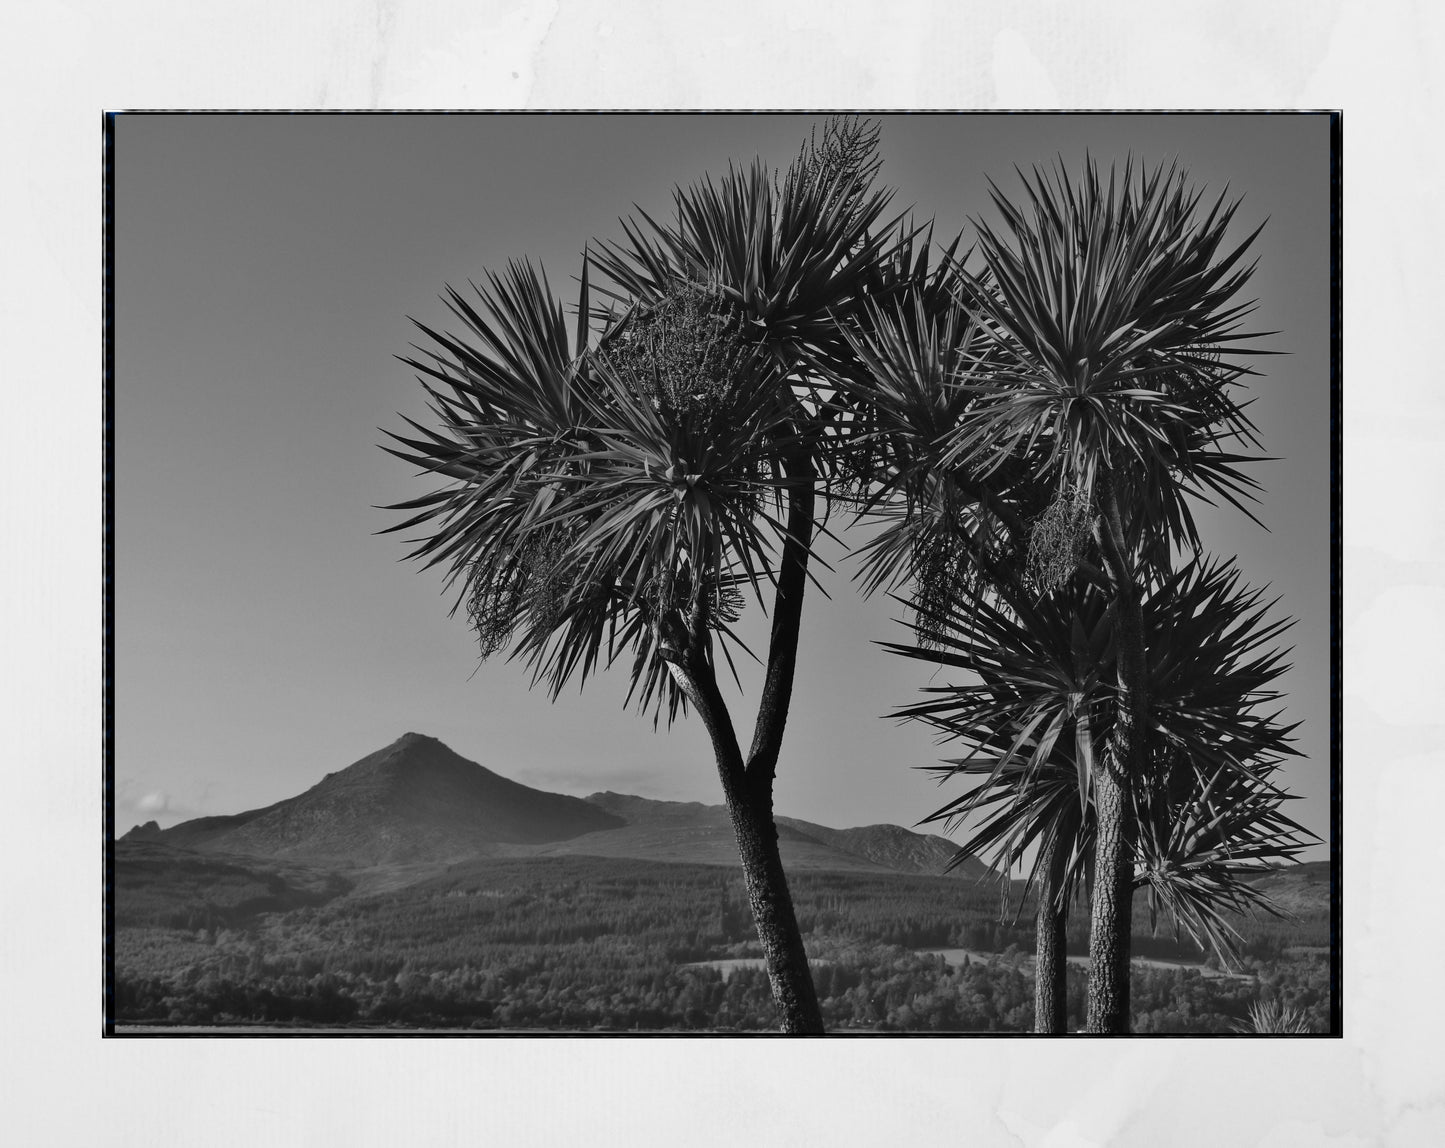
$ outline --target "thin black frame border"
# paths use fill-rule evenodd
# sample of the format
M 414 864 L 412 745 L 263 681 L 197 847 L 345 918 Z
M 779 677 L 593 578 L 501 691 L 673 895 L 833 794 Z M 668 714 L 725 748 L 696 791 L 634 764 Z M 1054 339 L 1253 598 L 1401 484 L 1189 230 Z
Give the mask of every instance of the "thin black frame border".
M 102 739 L 104 766 L 103 802 L 104 814 L 104 932 L 103 1035 L 116 1037 L 114 957 L 115 919 L 114 903 L 115 883 L 114 703 L 114 444 L 115 364 L 114 329 L 115 219 L 115 114 L 106 114 L 103 119 L 102 152 L 103 267 L 102 280 L 103 391 L 102 419 L 103 453 L 103 487 L 102 560 L 103 722 Z

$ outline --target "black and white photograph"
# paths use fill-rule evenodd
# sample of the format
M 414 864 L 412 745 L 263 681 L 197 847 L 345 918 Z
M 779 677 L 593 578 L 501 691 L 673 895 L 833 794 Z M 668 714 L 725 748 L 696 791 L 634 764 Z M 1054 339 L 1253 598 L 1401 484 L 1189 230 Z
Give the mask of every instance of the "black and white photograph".
M 1445 8 L 1399 0 L 1268 0 L 1264 3 L 646 3 L 70 0 L 6 8 L 0 122 L 4 678 L 6 827 L 0 834 L 0 1041 L 6 1142 L 141 1148 L 964 1144 L 996 1148 L 1431 1148 L 1445 1142 L 1440 993 L 1445 646 L 1445 399 L 1433 339 L 1445 301 L 1445 157 L 1437 129 Z
M 269 114 L 126 112 L 106 118 L 112 743 L 107 766 L 106 1035 L 1008 1037 L 1342 1035 L 1342 1024 L 1337 482 L 1338 114 L 1288 113 Z

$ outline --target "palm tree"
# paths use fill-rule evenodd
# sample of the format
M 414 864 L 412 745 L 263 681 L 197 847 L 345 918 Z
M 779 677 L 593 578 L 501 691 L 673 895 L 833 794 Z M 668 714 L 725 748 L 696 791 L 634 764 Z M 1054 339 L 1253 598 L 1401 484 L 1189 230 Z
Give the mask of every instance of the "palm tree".
M 1031 522 L 1046 506 L 1047 492 L 1021 460 L 1000 465 L 984 480 L 951 458 L 953 440 L 974 398 L 972 385 L 1002 364 L 977 308 L 965 305 L 977 285 L 959 276 L 956 238 L 930 267 L 931 231 L 915 249 L 910 240 L 894 263 L 900 286 L 866 312 L 866 322 L 847 327 L 851 358 L 826 366 L 835 388 L 832 402 L 847 414 L 834 445 L 845 471 L 856 476 L 853 503 L 857 517 L 882 526 L 861 549 L 860 577 L 865 594 L 911 586 L 912 620 L 922 648 L 935 650 L 949 643 L 949 617 L 978 605 L 1016 603 L 1026 612 L 1033 602 L 1026 565 Z M 1040 1032 L 1064 1031 L 1064 933 L 1067 900 L 1062 875 L 1070 870 L 1068 821 L 1078 819 L 1071 770 L 1063 787 L 1046 794 L 1036 777 L 1031 793 L 1061 820 L 1058 826 L 1042 815 L 1038 859 L 1028 881 L 1038 885 L 1036 1015 Z M 986 827 L 955 859 L 955 864 L 995 843 L 996 824 Z
M 1067 592 L 1054 592 L 1016 614 L 991 597 L 971 602 L 916 602 L 914 624 L 926 641 L 915 646 L 890 645 L 895 652 L 968 671 L 978 679 L 974 685 L 930 688 L 931 699 L 901 709 L 899 717 L 928 722 L 947 740 L 961 740 L 971 752 L 930 769 L 942 780 L 958 776 L 982 777 L 978 783 L 928 817 L 924 822 L 945 822 L 950 830 L 977 818 L 975 833 L 958 849 L 953 864 L 975 855 L 988 861 L 1008 890 L 1015 871 L 1033 851 L 1025 872 L 1024 898 L 1035 892 L 1035 1032 L 1066 1032 L 1065 931 L 1069 908 L 1090 864 L 1095 825 L 1088 786 L 1081 781 L 1108 715 L 1107 697 L 1113 652 L 1111 631 L 1097 592 L 1080 580 Z
M 1035 1033 L 1052 1034 L 1067 1032 L 1066 965 L 1066 929 L 1070 907 L 1086 882 L 1094 829 L 1091 807 L 1080 808 L 1075 785 L 1075 765 L 1064 744 L 1057 744 L 1049 760 L 1029 776 L 1028 767 L 1018 761 L 998 769 L 994 760 L 963 758 L 928 767 L 942 782 L 963 775 L 983 775 L 983 780 L 966 790 L 962 797 L 924 819 L 924 823 L 944 822 L 950 831 L 973 819 L 975 832 L 959 846 L 948 868 L 975 857 L 987 863 L 1001 881 L 1005 893 L 1004 912 L 1008 910 L 1015 873 L 1025 873 L 1020 908 L 1033 893 L 1035 904 Z
M 432 348 L 406 361 L 420 372 L 441 428 L 402 438 L 396 454 L 454 483 L 401 506 L 419 512 L 396 530 L 431 524 L 412 556 L 448 565 L 487 654 L 509 643 L 553 693 L 630 651 L 632 694 L 656 715 L 696 710 L 709 735 L 775 1000 L 786 1032 L 822 1032 L 822 1020 L 779 854 L 771 796 L 794 678 L 803 598 L 820 508 L 834 478 L 825 442 L 836 415 L 814 399 L 808 363 L 848 353 L 838 329 L 878 287 L 893 225 L 879 225 L 888 194 L 872 191 L 878 129 L 855 123 L 832 124 L 779 180 L 760 164 L 674 192 L 675 222 L 624 222 L 624 241 L 600 244 L 584 262 L 574 334 L 541 275 L 523 263 L 479 290 L 480 311 L 454 290 L 447 297 L 471 341 L 421 327 Z M 749 593 L 764 610 L 770 586 L 772 620 L 762 696 L 746 753 L 719 687 L 718 653 L 731 665 L 735 623 Z M 593 307 L 588 283 L 590 270 L 600 270 L 612 308 Z
M 967 383 L 971 399 L 943 460 L 986 482 L 1023 458 L 1036 477 L 1054 489 L 1053 504 L 1030 533 L 1030 564 L 1056 582 L 1075 566 L 1081 542 L 1092 535 L 1115 624 L 1116 700 L 1107 749 L 1090 768 L 1097 823 L 1091 914 L 1090 1032 L 1127 1032 L 1134 780 L 1146 771 L 1151 711 L 1142 600 L 1151 570 L 1168 570 L 1176 546 L 1199 547 L 1189 499 L 1214 496 L 1238 506 L 1258 486 L 1239 469 L 1245 458 L 1225 447 L 1255 441 L 1234 386 L 1250 371 L 1237 361 L 1241 319 L 1251 308 L 1235 301 L 1254 268 L 1242 261 L 1254 235 L 1229 251 L 1222 244 L 1238 205 L 1220 197 L 1207 212 L 1178 167 L 1136 174 L 1131 163 L 1106 179 L 1091 160 L 1077 183 L 1061 170 L 1024 177 L 1028 206 L 1016 207 L 995 186 L 991 198 L 1004 220 L 999 230 L 975 220 L 984 271 L 962 276 L 995 350 L 986 375 Z
M 1007 880 L 1027 858 L 1025 893 L 1037 889 L 1036 1029 L 1041 1032 L 1063 1032 L 1063 931 L 1068 905 L 1088 874 L 1098 831 L 1092 783 L 1094 747 L 1112 739 L 1119 669 L 1115 624 L 1107 592 L 1080 575 L 1017 612 L 989 599 L 963 604 L 917 604 L 927 644 L 889 647 L 901 654 L 966 670 L 978 681 L 930 688 L 930 698 L 901 709 L 900 717 L 924 721 L 970 748 L 969 755 L 931 768 L 942 778 L 968 776 L 983 779 L 925 820 L 957 825 L 978 817 L 977 829 L 955 857 L 982 856 Z M 1271 906 L 1248 880 L 1298 852 L 1307 833 L 1279 811 L 1286 797 L 1268 780 L 1282 756 L 1293 752 L 1277 713 L 1261 712 L 1279 699 L 1270 686 L 1286 668 L 1280 652 L 1266 649 L 1289 623 L 1267 621 L 1261 592 L 1242 587 L 1233 565 L 1194 561 L 1172 576 L 1151 581 L 1143 605 L 1153 728 L 1147 743 L 1148 767 L 1133 788 L 1135 833 L 1130 889 L 1147 889 L 1152 922 L 1161 912 L 1227 961 L 1234 952 L 1229 913 Z

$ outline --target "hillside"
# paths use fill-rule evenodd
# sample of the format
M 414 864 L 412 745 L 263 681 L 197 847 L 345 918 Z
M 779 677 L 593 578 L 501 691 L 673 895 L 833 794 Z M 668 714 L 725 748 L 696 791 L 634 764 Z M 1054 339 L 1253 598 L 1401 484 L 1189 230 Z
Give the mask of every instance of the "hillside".
M 471 859 L 383 890 L 360 885 L 299 863 L 200 854 L 129 840 L 116 849 L 115 1015 L 123 1021 L 169 1024 L 349 1024 L 475 1030 L 770 1029 L 777 1023 L 740 872 L 733 866 L 683 864 L 588 856 Z M 993 885 L 941 877 L 802 869 L 789 875 L 793 898 L 829 1030 L 1021 1031 L 1031 1024 L 1032 905 L 1002 915 Z M 1138 1032 L 1227 1032 L 1243 1019 L 1266 977 L 1271 991 L 1308 1014 L 1317 1032 L 1329 1025 L 1328 933 L 1317 924 L 1241 921 L 1247 959 L 1244 976 L 1210 976 L 1190 943 L 1151 933 L 1142 898 L 1135 906 L 1132 1000 Z M 1070 1023 L 1079 1024 L 1084 1006 L 1084 968 L 1069 964 Z M 1069 928 L 1069 952 L 1087 951 L 1086 922 L 1076 917 Z
M 117 928 L 167 927 L 187 930 L 222 927 L 251 928 L 266 914 L 283 914 L 295 909 L 322 905 L 352 890 L 352 883 L 334 872 L 292 862 L 267 862 L 233 855 L 204 854 L 142 838 L 122 840 L 115 852 L 115 917 Z
M 661 801 L 603 791 L 585 799 L 626 822 L 623 828 L 597 832 L 534 850 L 538 854 L 599 856 L 712 864 L 735 865 L 739 862 L 731 825 L 725 806 Z M 940 875 L 956 850 L 954 844 L 940 837 L 920 835 L 895 825 L 878 825 L 841 830 L 782 815 L 777 819 L 780 849 L 787 870 L 823 870 Z M 985 875 L 984 866 L 972 861 L 955 872 L 959 875 L 975 878 Z
M 1299 917 L 1328 914 L 1330 909 L 1331 874 L 1329 862 L 1320 861 L 1288 866 L 1266 876 L 1255 879 L 1252 884 L 1267 893 L 1275 907 L 1286 913 Z

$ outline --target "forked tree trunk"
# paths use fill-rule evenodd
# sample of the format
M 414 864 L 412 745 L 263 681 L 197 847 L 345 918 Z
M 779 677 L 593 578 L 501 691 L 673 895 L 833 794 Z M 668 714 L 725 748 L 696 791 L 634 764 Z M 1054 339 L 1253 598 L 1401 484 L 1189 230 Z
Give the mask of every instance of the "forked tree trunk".
M 1035 1033 L 1056 1034 L 1067 1032 L 1066 922 L 1067 908 L 1059 899 L 1068 852 L 1060 836 L 1055 834 L 1045 846 L 1039 869 L 1041 876 L 1038 891 L 1039 902 L 1036 916 Z
M 695 658 L 670 661 L 670 668 L 709 732 L 743 870 L 748 897 L 784 1033 L 821 1034 L 824 1030 L 822 1017 L 780 857 L 777 831 L 772 809 L 772 773 L 745 769 L 731 721 L 710 665 Z
M 822 1017 L 780 857 L 772 800 L 773 781 L 790 703 L 813 517 L 813 469 L 805 456 L 791 461 L 787 475 L 797 483 L 790 489 L 788 533 L 779 570 L 767 669 L 753 742 L 745 761 L 728 710 L 717 686 L 714 669 L 698 633 L 672 641 L 664 656 L 675 679 L 708 729 L 744 872 L 745 883 L 774 999 L 784 1033 L 823 1034 Z
M 779 853 L 777 832 L 772 810 L 772 774 L 750 776 L 744 765 L 729 714 L 717 686 L 711 667 L 700 659 L 668 656 L 670 670 L 708 730 L 743 869 L 747 893 L 764 958 L 771 989 L 784 1032 L 818 1034 L 825 1030 Z

